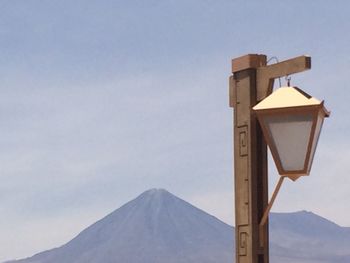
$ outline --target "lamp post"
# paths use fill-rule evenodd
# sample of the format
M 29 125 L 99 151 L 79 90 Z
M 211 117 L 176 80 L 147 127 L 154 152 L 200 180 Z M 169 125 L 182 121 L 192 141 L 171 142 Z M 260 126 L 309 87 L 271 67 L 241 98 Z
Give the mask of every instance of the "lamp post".
M 281 88 L 272 94 L 274 79 L 303 71 L 311 68 L 311 58 L 307 56 L 302 56 L 271 65 L 266 65 L 266 55 L 249 54 L 232 60 L 232 70 L 233 74 L 230 78 L 230 106 L 234 108 L 234 167 L 235 197 L 236 245 L 236 263 L 269 263 L 268 214 L 285 177 L 295 180 L 301 176 L 309 174 L 313 158 L 324 117 L 329 116 L 329 112 L 324 108 L 323 103 L 310 96 L 298 88 L 292 87 Z M 268 199 L 267 147 L 268 143 L 281 176 L 269 204 Z

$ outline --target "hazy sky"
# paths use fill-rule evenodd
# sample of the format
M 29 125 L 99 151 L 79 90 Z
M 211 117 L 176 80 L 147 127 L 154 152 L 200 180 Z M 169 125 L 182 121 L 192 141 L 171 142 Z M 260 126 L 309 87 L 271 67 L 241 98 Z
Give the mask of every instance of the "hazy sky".
M 282 60 L 305 54 L 312 56 L 312 70 L 292 76 L 292 84 L 325 101 L 332 114 L 325 122 L 310 177 L 303 177 L 296 182 L 286 181 L 274 206 L 273 211 L 310 210 L 343 226 L 350 226 L 350 177 L 349 173 L 350 153 L 349 142 L 350 120 L 348 106 L 350 95 L 350 1 L 315 1 L 153 0 L 143 1 L 95 0 L 0 0 L 0 143 L 0 260 L 25 257 L 65 243 L 86 227 L 149 188 L 163 188 L 233 225 L 232 130 L 232 110 L 228 105 L 228 81 L 231 59 L 249 53 L 261 53 Z M 271 160 L 269 177 L 272 189 L 279 177 Z

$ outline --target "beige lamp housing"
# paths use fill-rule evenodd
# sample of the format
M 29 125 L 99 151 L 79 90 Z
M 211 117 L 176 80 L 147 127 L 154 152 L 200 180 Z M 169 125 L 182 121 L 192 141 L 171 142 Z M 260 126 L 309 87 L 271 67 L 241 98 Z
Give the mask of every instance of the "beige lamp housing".
M 281 87 L 252 108 L 256 113 L 266 141 L 270 149 L 280 175 L 288 177 L 294 181 L 304 175 L 309 175 L 314 155 L 322 126 L 325 117 L 329 117 L 329 113 L 324 106 L 324 103 L 312 97 L 296 87 Z

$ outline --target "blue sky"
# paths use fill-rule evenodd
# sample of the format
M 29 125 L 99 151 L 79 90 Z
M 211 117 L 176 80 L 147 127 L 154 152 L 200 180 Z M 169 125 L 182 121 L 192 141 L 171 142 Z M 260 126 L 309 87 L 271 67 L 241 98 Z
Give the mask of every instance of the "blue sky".
M 0 0 L 0 119 L 2 123 L 0 155 L 0 233 L 0 260 L 25 257 L 68 241 L 84 228 L 149 188 L 164 188 L 223 220 L 233 225 L 232 130 L 232 110 L 228 105 L 228 81 L 231 59 L 249 53 L 261 53 L 282 60 L 305 54 L 312 56 L 312 70 L 292 76 L 292 84 L 325 101 L 332 114 L 325 122 L 310 177 L 284 183 L 273 210 L 280 211 L 310 210 L 344 226 L 350 226 L 350 215 L 347 211 L 350 198 L 348 168 L 350 157 L 348 134 L 350 123 L 348 115 L 350 59 L 349 17 L 350 5 L 347 1 L 261 1 L 198 0 L 99 1 Z M 271 190 L 278 178 L 272 160 L 270 166 Z

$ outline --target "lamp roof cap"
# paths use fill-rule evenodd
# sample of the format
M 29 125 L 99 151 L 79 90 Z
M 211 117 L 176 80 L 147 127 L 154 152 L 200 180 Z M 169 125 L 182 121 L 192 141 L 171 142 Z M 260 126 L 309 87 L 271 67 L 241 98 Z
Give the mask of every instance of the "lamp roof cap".
M 300 89 L 296 87 L 281 87 L 252 108 L 255 110 L 276 109 L 279 108 L 298 107 L 307 106 L 314 106 L 323 104 L 323 102 L 311 96 Z

